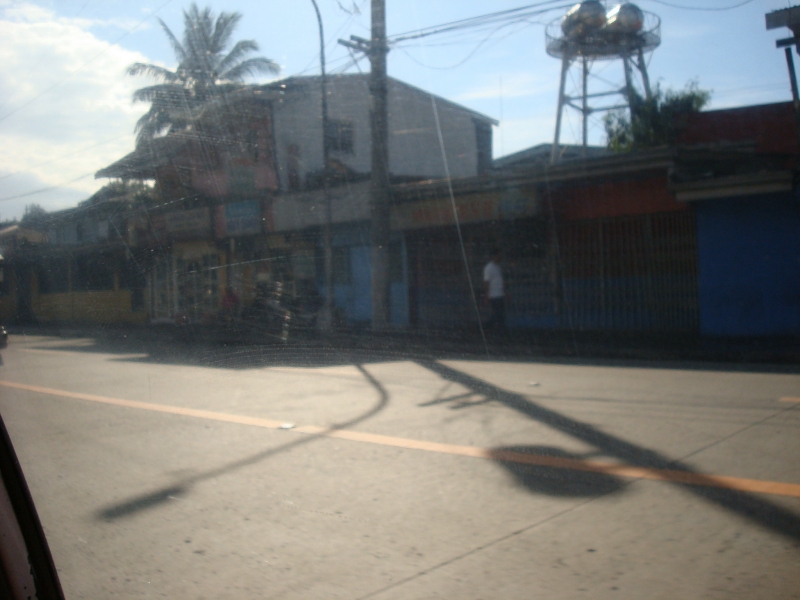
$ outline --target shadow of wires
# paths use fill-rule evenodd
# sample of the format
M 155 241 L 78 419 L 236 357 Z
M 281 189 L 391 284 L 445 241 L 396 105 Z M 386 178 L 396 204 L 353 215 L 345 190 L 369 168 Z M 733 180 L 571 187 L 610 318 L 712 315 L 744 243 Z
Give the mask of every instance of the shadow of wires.
M 195 484 L 250 466 L 294 448 L 311 443 L 334 431 L 354 426 L 371 418 L 385 409 L 389 402 L 389 395 L 381 383 L 374 378 L 360 363 L 351 363 L 359 370 L 366 380 L 378 393 L 378 400 L 370 409 L 352 419 L 334 425 L 318 433 L 304 434 L 290 442 L 262 451 L 233 462 L 183 478 L 169 485 L 114 504 L 97 511 L 96 518 L 109 521 L 132 515 L 163 504 L 187 494 Z
M 510 473 L 519 485 L 534 493 L 563 497 L 597 497 L 619 492 L 624 488 L 625 482 L 619 477 L 605 473 L 581 471 L 547 466 L 521 463 L 515 460 L 503 460 L 504 455 L 513 454 L 520 454 L 577 460 L 585 460 L 584 456 L 569 453 L 557 448 L 544 446 L 509 446 L 493 448 L 491 453 L 494 459 Z
M 682 482 L 678 479 L 669 481 L 685 490 L 794 541 L 800 540 L 800 516 L 777 505 L 749 493 L 715 486 L 711 478 L 705 478 L 709 485 L 703 485 L 704 476 L 680 461 L 670 459 L 650 449 L 642 447 L 603 431 L 595 427 L 534 403 L 522 395 L 510 392 L 478 378 L 433 360 L 418 360 L 418 364 L 447 380 L 461 385 L 475 393 L 496 401 L 532 419 L 593 446 L 604 455 L 614 457 L 628 465 L 664 471 L 676 471 L 694 475 L 699 484 Z

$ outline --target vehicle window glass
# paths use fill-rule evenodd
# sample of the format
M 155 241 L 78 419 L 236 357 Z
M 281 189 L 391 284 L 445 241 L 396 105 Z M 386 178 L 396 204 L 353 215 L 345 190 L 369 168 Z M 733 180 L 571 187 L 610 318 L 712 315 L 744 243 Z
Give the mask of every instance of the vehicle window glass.
M 800 235 L 800 101 L 795 64 L 800 58 L 800 8 L 782 0 L 561 0 L 432 2 L 387 0 L 199 1 L 12 0 L 0 5 L 0 406 L 67 597 L 362 598 L 796 597 L 800 586 Z

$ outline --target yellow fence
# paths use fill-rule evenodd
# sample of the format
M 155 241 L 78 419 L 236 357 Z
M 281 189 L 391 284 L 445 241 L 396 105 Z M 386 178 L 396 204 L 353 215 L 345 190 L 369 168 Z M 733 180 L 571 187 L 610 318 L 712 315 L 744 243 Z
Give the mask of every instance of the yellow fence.
M 113 323 L 131 323 L 142 324 L 147 322 L 147 315 L 145 311 L 132 311 L 131 293 L 128 289 L 117 291 L 96 291 L 61 293 L 35 295 L 32 303 L 33 311 L 37 319 L 42 322 L 60 321 L 65 322 L 82 322 L 108 324 Z

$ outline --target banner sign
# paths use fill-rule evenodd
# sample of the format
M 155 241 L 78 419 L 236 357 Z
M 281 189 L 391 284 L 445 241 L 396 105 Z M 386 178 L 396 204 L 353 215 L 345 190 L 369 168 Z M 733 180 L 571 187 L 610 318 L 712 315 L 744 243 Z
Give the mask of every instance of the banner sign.
M 261 202 L 257 200 L 252 200 L 215 206 L 215 236 L 219 238 L 248 235 L 255 235 L 262 232 L 262 209 Z
M 538 205 L 532 192 L 524 193 L 514 190 L 501 193 L 492 193 L 455 196 L 455 202 L 459 223 L 472 223 L 499 220 L 509 220 L 537 215 Z M 449 225 L 455 224 L 453 202 L 448 198 L 438 198 L 399 205 L 394 209 L 392 228 L 401 230 Z

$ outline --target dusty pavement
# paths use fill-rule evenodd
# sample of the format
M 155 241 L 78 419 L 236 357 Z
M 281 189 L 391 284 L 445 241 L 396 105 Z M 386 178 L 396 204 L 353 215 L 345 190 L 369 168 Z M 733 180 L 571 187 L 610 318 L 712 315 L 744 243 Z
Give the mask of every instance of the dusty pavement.
M 418 358 L 351 350 L 275 349 L 213 346 L 156 353 L 89 339 L 13 335 L 0 372 L 0 405 L 39 510 L 68 598 L 579 598 L 800 598 L 800 373 L 791 367 L 653 363 L 465 360 L 446 356 Z

